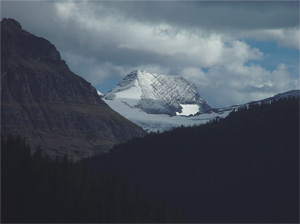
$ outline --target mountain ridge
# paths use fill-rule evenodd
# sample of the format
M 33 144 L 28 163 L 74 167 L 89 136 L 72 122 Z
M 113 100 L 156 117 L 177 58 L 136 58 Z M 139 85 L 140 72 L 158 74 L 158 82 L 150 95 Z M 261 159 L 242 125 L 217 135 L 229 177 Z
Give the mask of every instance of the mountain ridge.
M 114 111 L 101 99 L 96 90 L 91 84 L 79 76 L 73 73 L 61 58 L 59 53 L 53 44 L 44 38 L 37 37 L 24 30 L 18 22 L 12 19 L 2 19 L 1 24 L 1 95 L 2 99 L 1 106 L 1 131 L 4 136 L 11 134 L 26 137 L 27 142 L 34 148 L 39 145 L 44 153 L 52 157 L 57 155 L 62 156 L 66 154 L 75 160 L 103 152 L 107 152 L 113 145 L 127 140 L 133 137 L 141 136 L 145 134 L 143 130 Z

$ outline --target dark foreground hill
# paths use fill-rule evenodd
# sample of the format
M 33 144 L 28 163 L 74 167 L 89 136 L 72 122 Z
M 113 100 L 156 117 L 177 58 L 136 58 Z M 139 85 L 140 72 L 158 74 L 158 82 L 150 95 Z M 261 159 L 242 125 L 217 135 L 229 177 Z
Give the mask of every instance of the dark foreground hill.
M 171 223 L 184 221 L 180 218 L 180 213 L 171 211 L 166 206 L 158 197 L 154 198 L 147 197 L 136 184 L 135 189 L 130 189 L 127 184 L 125 178 L 119 175 L 110 175 L 106 173 L 97 173 L 92 175 L 88 173 L 86 167 L 75 164 L 70 161 L 65 157 L 62 159 L 51 160 L 47 157 L 43 157 L 39 149 L 34 154 L 30 153 L 30 147 L 19 136 L 15 139 L 9 136 L 7 139 L 1 138 L 1 223 L 130 223 L 134 222 L 139 223 L 146 222 L 151 223 L 155 222 L 159 223 L 164 222 Z
M 150 194 L 157 194 L 165 197 L 169 205 L 179 205 L 188 221 L 204 222 L 237 223 L 261 222 L 282 223 L 299 222 L 299 98 L 290 98 L 288 99 L 281 99 L 271 104 L 265 103 L 242 108 L 230 114 L 227 118 L 212 122 L 198 127 L 180 128 L 160 134 L 150 134 L 141 139 L 136 139 L 117 146 L 107 155 L 92 158 L 87 161 L 91 170 L 107 170 L 111 172 L 119 172 L 125 175 L 132 184 L 138 178 L 143 189 Z
M 109 108 L 98 95 L 94 87 L 82 78 L 71 72 L 65 62 L 61 59 L 60 54 L 53 44 L 43 38 L 37 37 L 24 30 L 18 22 L 12 19 L 2 19 L 1 25 L 1 133 L 5 136 L 18 134 L 26 139 L 34 149 L 38 144 L 50 156 L 66 154 L 76 159 L 96 154 L 110 149 L 114 144 L 122 142 L 134 137 L 144 135 L 144 131 L 140 128 Z

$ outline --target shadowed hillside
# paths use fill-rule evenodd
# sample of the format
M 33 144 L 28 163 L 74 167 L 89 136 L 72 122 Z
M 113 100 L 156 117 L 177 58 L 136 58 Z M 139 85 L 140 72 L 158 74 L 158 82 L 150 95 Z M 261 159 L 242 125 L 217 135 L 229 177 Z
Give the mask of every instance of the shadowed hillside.
M 141 191 L 138 182 L 133 190 L 129 188 L 126 180 L 123 176 L 116 174 L 111 175 L 103 172 L 99 172 L 92 175 L 88 173 L 85 165 L 82 166 L 74 163 L 65 157 L 60 159 L 58 157 L 54 160 L 42 156 L 40 148 L 33 154 L 30 153 L 30 146 L 26 144 L 26 140 L 19 137 L 15 138 L 9 136 L 7 139 L 1 138 L 1 206 L 1 222 L 8 223 L 110 223 L 172 222 L 171 223 L 183 221 L 178 210 L 174 212 L 168 209 L 161 199 L 157 197 L 153 198 L 148 197 Z
M 141 139 L 136 139 L 117 146 L 108 155 L 91 158 L 87 162 L 91 170 L 107 170 L 111 172 L 118 171 L 126 175 L 130 182 L 134 182 L 135 178 L 139 178 L 143 189 L 150 194 L 154 193 L 165 196 L 169 205 L 180 205 L 186 218 L 191 221 L 202 222 L 263 222 L 277 222 L 286 223 L 299 221 L 299 102 L 299 98 L 291 98 L 287 99 L 281 99 L 271 104 L 265 103 L 242 108 L 232 113 L 226 118 L 196 127 L 184 128 L 179 128 L 160 134 L 150 134 Z

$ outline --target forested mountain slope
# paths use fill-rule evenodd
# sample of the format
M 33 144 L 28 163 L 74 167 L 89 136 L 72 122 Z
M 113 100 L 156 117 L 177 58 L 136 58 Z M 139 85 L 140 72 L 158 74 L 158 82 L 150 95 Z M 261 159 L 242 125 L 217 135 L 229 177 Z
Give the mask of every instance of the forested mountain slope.
M 132 184 L 137 177 L 140 181 L 142 187 L 150 194 L 158 194 L 164 196 L 170 205 L 180 205 L 186 218 L 190 221 L 203 222 L 263 222 L 277 222 L 286 223 L 299 221 L 299 103 L 299 97 L 280 99 L 271 103 L 265 103 L 249 105 L 232 112 L 227 118 L 196 127 L 184 128 L 179 128 L 160 134 L 151 134 L 140 139 L 136 139 L 117 146 L 107 155 L 92 158 L 87 161 L 91 170 L 106 170 L 125 174 Z

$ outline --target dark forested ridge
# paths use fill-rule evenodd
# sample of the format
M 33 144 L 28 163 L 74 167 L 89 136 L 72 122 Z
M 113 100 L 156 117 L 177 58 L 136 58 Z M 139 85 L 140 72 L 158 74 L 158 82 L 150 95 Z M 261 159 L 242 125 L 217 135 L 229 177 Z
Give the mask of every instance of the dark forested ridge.
M 299 221 L 299 98 L 286 98 L 270 103 L 263 102 L 259 104 L 250 105 L 232 113 L 226 118 L 196 127 L 184 128 L 179 128 L 160 134 L 151 134 L 139 139 L 135 139 L 117 146 L 107 155 L 91 158 L 87 161 L 90 170 L 106 170 L 112 172 L 118 171 L 124 174 L 132 184 L 136 178 L 139 178 L 143 189 L 150 194 L 156 193 L 165 197 L 169 205 L 180 205 L 184 215 L 189 221 L 204 222 L 273 222 L 287 223 Z
M 138 184 L 132 189 L 128 187 L 125 178 L 117 174 L 111 175 L 104 173 L 99 173 L 89 174 L 85 166 L 76 164 L 68 160 L 66 156 L 61 160 L 51 160 L 47 157 L 43 157 L 39 148 L 32 156 L 29 146 L 19 136 L 15 139 L 9 137 L 7 140 L 2 137 L 1 142 L 1 168 L 2 172 L 1 183 L 1 222 L 26 223 L 30 222 L 41 223 L 89 223 L 93 222 L 100 223 L 110 222 L 114 223 L 135 222 L 182 222 L 179 211 L 174 212 L 170 212 L 161 199 L 157 197 L 152 199 L 143 194 Z

